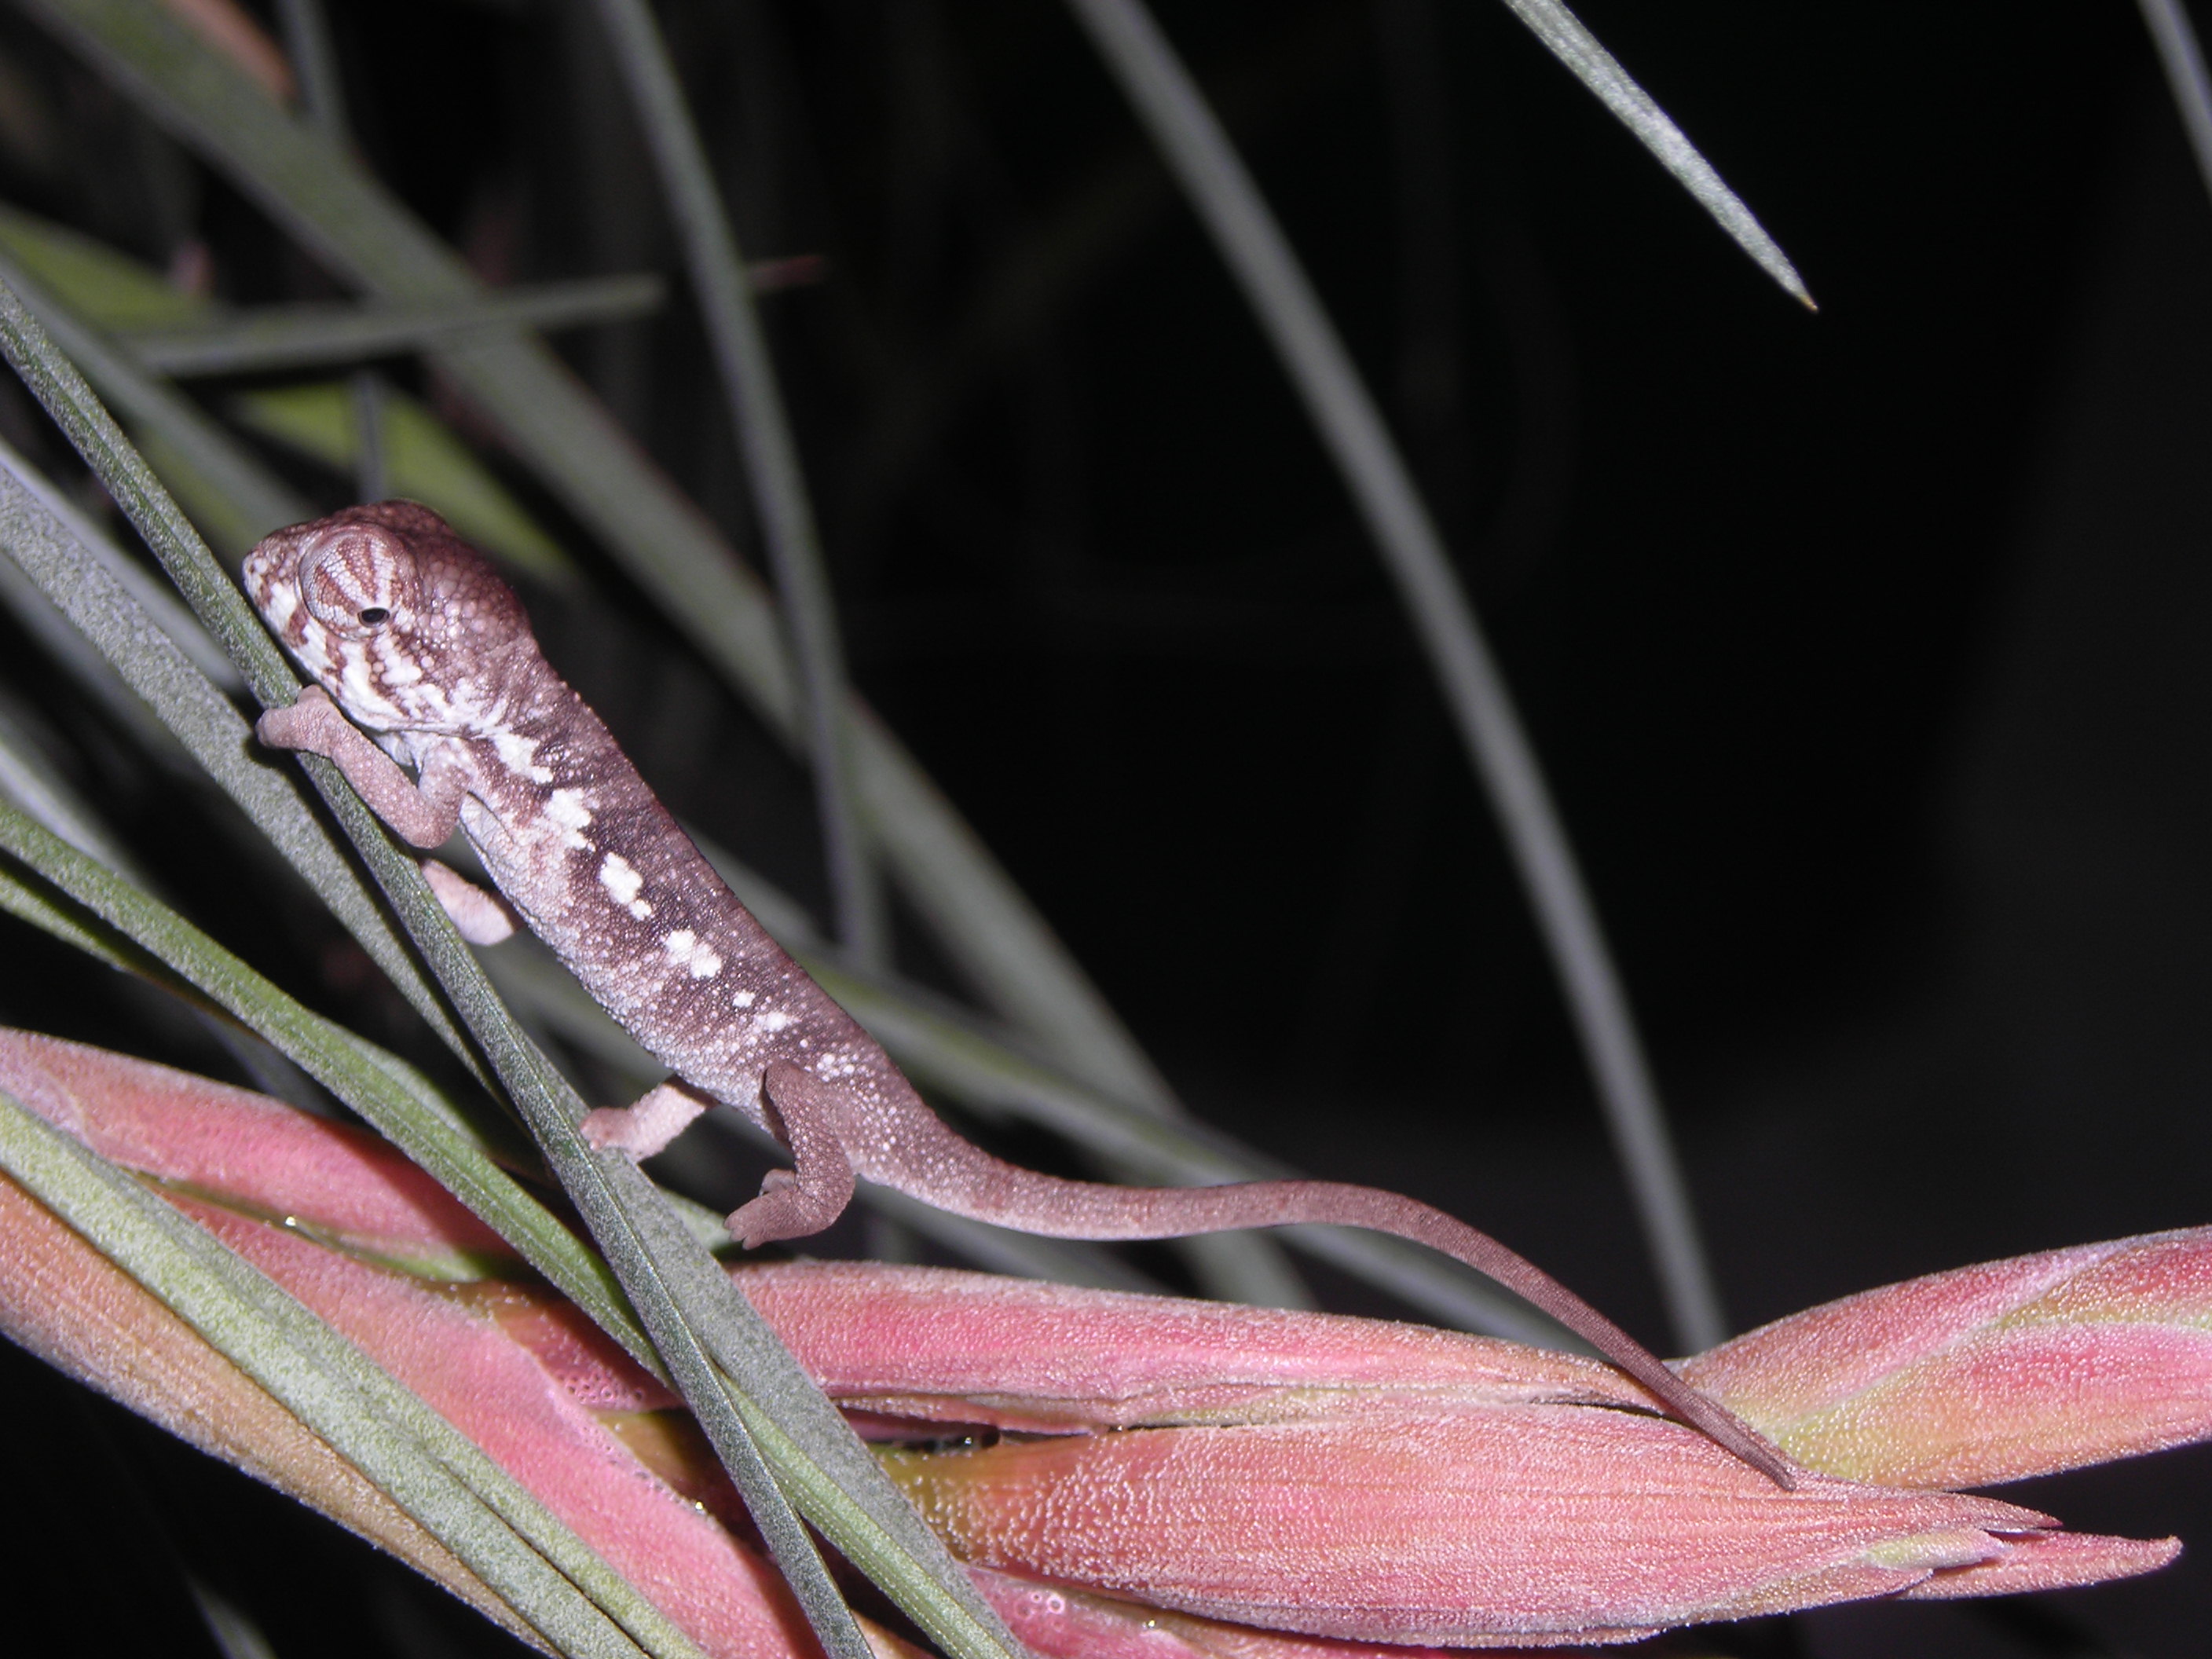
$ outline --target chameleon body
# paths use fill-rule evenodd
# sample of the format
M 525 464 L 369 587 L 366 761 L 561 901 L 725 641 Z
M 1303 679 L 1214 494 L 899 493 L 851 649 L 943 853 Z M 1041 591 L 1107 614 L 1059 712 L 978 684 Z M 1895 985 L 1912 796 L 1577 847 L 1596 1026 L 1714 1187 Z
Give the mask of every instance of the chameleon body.
M 503 896 L 604 1006 L 689 1088 L 661 1087 L 626 1112 L 595 1112 L 585 1127 L 598 1145 L 646 1156 L 674 1136 L 710 1097 L 744 1112 L 791 1149 L 795 1164 L 728 1218 L 731 1232 L 748 1247 L 819 1231 L 844 1209 L 858 1174 L 950 1212 L 1038 1235 L 1095 1240 L 1153 1239 L 1296 1222 L 1344 1224 L 1407 1237 L 1472 1265 L 1554 1316 L 1642 1383 L 1667 1409 L 1787 1486 L 1795 1480 L 1781 1454 L 1565 1288 L 1515 1253 L 1443 1212 L 1394 1193 L 1319 1180 L 1150 1189 L 1066 1180 L 1018 1168 L 975 1148 L 939 1119 L 873 1039 L 777 946 L 707 863 L 580 696 L 544 661 L 514 592 L 434 513 L 408 502 L 351 508 L 266 538 L 246 559 L 244 579 L 267 624 L 314 682 L 295 706 L 266 713 L 258 729 L 264 743 L 326 754 L 402 837 L 427 849 L 461 827 Z M 492 900 L 434 863 L 425 870 L 465 933 L 483 942 L 499 933 Z

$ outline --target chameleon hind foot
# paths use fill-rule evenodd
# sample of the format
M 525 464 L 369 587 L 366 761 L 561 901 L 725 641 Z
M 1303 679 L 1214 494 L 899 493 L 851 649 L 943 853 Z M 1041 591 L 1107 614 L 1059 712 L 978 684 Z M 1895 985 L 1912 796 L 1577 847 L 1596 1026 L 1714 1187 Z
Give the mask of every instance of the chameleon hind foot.
M 850 1203 L 856 1181 L 852 1165 L 831 1126 L 836 1114 L 835 1091 L 795 1065 L 781 1060 L 769 1066 L 763 1079 L 763 1096 L 771 1113 L 771 1126 L 793 1153 L 794 1170 L 773 1171 L 763 1180 L 762 1194 L 728 1216 L 725 1226 L 748 1249 L 782 1239 L 807 1237 L 830 1226 Z
M 422 860 L 421 871 L 437 900 L 464 939 L 471 945 L 487 946 L 504 942 L 518 931 L 518 916 L 507 902 L 465 878 L 436 859 Z
M 628 1108 L 600 1108 L 587 1113 L 580 1128 L 584 1139 L 597 1150 L 622 1152 L 641 1161 L 661 1152 L 708 1109 L 706 1103 L 672 1081 L 660 1084 Z

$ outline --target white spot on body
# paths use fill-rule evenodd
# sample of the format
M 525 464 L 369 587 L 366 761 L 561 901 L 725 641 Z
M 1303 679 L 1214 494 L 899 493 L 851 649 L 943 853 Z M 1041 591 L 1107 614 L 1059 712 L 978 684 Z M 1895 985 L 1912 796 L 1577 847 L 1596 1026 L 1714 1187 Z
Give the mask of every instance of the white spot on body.
M 546 817 L 560 830 L 562 844 L 574 849 L 588 850 L 591 845 L 581 832 L 593 822 L 593 815 L 585 804 L 581 789 L 568 787 L 554 789 L 547 796 L 544 809 Z
M 555 774 L 550 769 L 536 764 L 535 757 L 539 740 L 505 730 L 494 732 L 491 740 L 495 751 L 510 771 L 533 782 L 543 784 L 552 782 Z
M 620 854 L 610 852 L 605 856 L 599 869 L 599 880 L 612 898 L 641 921 L 650 917 L 653 912 L 653 905 L 640 897 L 643 878 Z
M 750 990 L 739 990 L 733 994 L 732 999 L 733 1005 L 739 1009 L 750 1008 L 756 1000 L 756 994 Z
M 786 1029 L 795 1022 L 791 1015 L 781 1010 L 771 1010 L 759 1016 L 753 1023 L 754 1030 L 763 1034 L 772 1035 Z
M 702 942 L 691 929 L 678 929 L 670 933 L 663 941 L 665 949 L 672 961 L 687 968 L 694 978 L 703 980 L 711 979 L 719 974 L 723 964 L 721 957 L 710 946 Z

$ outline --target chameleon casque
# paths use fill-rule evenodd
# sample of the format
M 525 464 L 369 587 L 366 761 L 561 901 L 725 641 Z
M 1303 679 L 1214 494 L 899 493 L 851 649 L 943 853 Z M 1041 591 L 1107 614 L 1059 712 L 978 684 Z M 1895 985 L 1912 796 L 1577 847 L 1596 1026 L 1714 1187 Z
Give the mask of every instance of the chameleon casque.
M 713 1099 L 736 1108 L 776 1135 L 794 1158 L 726 1222 L 746 1247 L 818 1232 L 842 1212 L 860 1175 L 949 1212 L 1037 1235 L 1095 1241 L 1158 1239 L 1248 1227 L 1332 1222 L 1414 1240 L 1475 1267 L 1556 1317 L 1633 1377 L 1672 1413 L 1787 1487 L 1796 1477 L 1779 1452 L 1719 1405 L 1691 1389 L 1613 1323 L 1522 1256 L 1442 1212 L 1392 1192 L 1313 1179 L 1149 1189 L 1057 1178 L 1010 1164 L 969 1144 L 940 1120 L 873 1040 L 775 944 L 708 866 L 586 704 L 545 662 L 514 592 L 435 513 L 413 503 L 390 501 L 350 509 L 269 536 L 246 558 L 244 581 L 267 624 L 313 681 L 293 707 L 264 713 L 257 729 L 264 744 L 326 755 L 394 831 L 420 849 L 439 847 L 459 824 L 505 898 L 608 1012 L 677 1075 L 629 1109 L 593 1112 L 584 1127 L 594 1145 L 644 1157 L 665 1146 Z M 497 902 L 434 860 L 424 871 L 465 937 L 490 944 L 511 928 Z

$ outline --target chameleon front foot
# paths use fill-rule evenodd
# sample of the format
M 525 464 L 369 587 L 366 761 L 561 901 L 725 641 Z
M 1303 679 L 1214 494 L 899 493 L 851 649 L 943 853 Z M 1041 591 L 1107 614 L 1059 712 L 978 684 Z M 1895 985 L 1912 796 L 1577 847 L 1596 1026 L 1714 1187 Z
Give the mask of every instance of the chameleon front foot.
M 376 815 L 415 848 L 428 849 L 441 845 L 456 830 L 464 779 L 456 772 L 434 780 L 436 788 L 427 790 L 410 781 L 396 762 L 351 722 L 320 685 L 309 685 L 293 705 L 265 710 L 256 724 L 257 737 L 266 746 L 319 755 L 333 763 Z

